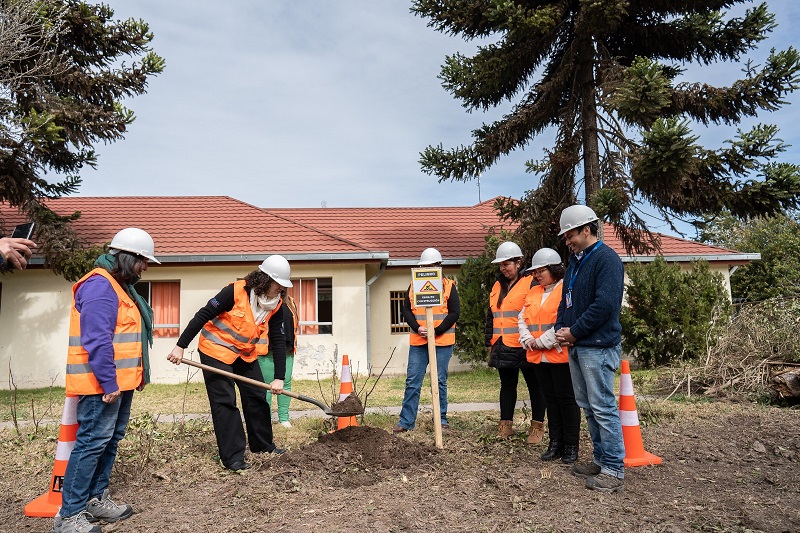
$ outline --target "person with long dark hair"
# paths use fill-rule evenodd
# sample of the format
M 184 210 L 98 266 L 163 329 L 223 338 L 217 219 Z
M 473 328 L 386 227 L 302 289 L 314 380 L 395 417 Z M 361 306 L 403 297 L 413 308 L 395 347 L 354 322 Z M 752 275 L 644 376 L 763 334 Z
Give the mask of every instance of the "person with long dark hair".
M 528 388 L 531 405 L 531 423 L 526 442 L 530 444 L 537 444 L 542 441 L 544 432 L 545 402 L 532 365 L 527 363 L 525 350 L 519 342 L 518 317 L 529 289 L 531 278 L 523 273 L 523 254 L 519 246 L 511 241 L 501 243 L 496 252 L 496 258 L 492 262 L 499 265 L 500 272 L 491 290 L 485 330 L 486 345 L 489 352 L 489 366 L 496 368 L 500 378 L 500 418 L 497 436 L 508 439 L 513 433 L 513 417 L 517 400 L 518 376 L 521 372 Z
M 273 395 L 282 393 L 285 369 L 286 349 L 284 330 L 284 310 L 280 293 L 284 287 L 292 287 L 289 262 L 281 255 L 273 255 L 266 258 L 259 267 L 243 279 L 227 285 L 202 308 L 195 315 L 181 334 L 176 346 L 167 357 L 170 362 L 180 364 L 186 347 L 200 333 L 198 351 L 203 364 L 261 382 L 265 381 L 257 360 L 272 350 L 275 365 L 274 378 L 269 387 Z M 274 444 L 269 405 L 262 389 L 237 381 L 247 433 L 246 441 L 241 415 L 237 406 L 233 379 L 204 369 L 203 373 L 221 462 L 224 467 L 235 471 L 247 469 L 252 466 L 243 459 L 247 443 L 251 452 L 281 454 L 285 451 Z
M 78 397 L 77 410 L 78 431 L 61 486 L 62 504 L 52 530 L 57 533 L 79 532 L 100 533 L 102 527 L 91 524 L 98 521 L 114 522 L 128 518 L 133 512 L 131 505 L 115 503 L 110 497 L 109 482 L 119 442 L 124 437 L 129 419 L 134 390 L 141 391 L 149 381 L 149 351 L 153 338 L 152 328 L 153 310 L 134 288 L 150 261 L 159 264 L 154 255 L 154 242 L 148 233 L 138 228 L 126 228 L 116 234 L 109 247 L 110 253 L 102 255 L 95 261 L 95 268 L 75 283 L 70 317 L 69 342 L 66 372 L 66 395 Z

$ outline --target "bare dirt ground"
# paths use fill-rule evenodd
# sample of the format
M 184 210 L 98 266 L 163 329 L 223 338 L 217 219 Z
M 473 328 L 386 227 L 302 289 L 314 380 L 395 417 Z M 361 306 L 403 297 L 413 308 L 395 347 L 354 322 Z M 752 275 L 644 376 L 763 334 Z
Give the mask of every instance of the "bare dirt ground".
M 288 434 L 275 433 L 277 442 L 288 442 L 290 450 L 280 458 L 248 455 L 255 467 L 242 473 L 227 472 L 214 461 L 215 445 L 209 423 L 197 422 L 165 427 L 141 416 L 132 421 L 111 481 L 116 499 L 133 504 L 137 512 L 125 522 L 104 526 L 104 532 L 349 531 L 557 532 L 590 531 L 663 532 L 704 531 L 747 532 L 800 532 L 800 410 L 718 402 L 666 405 L 639 416 L 653 421 L 642 430 L 646 449 L 664 459 L 662 466 L 628 469 L 623 494 L 601 494 L 586 490 L 565 464 L 543 462 L 538 458 L 545 445 L 526 447 L 523 443 L 523 420 L 517 422 L 518 435 L 509 442 L 494 438 L 497 413 L 452 414 L 442 450 L 434 448 L 430 422 L 422 414 L 416 431 L 396 436 L 389 429 L 395 420 L 367 417 L 368 425 L 327 434 L 322 420 Z M 18 437 L 9 430 L 0 435 L 0 492 L 0 531 L 49 531 L 52 520 L 23 517 L 22 506 L 42 493 L 49 480 L 55 444 L 51 436 Z M 584 426 L 582 430 L 581 461 L 590 461 L 591 447 Z

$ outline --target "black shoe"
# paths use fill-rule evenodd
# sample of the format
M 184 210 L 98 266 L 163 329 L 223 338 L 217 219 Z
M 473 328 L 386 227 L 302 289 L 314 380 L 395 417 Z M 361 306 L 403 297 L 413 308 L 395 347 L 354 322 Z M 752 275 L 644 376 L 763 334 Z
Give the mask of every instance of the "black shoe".
M 585 465 L 577 464 L 573 464 L 571 471 L 574 476 L 585 479 L 599 475 L 601 472 L 601 467 L 594 462 Z
M 230 465 L 225 465 L 226 468 L 233 471 L 238 471 L 250 469 L 252 465 L 242 460 L 234 463 Z
M 287 450 L 276 446 L 270 453 L 277 455 L 281 455 L 285 453 L 286 453 Z
M 548 449 L 540 456 L 542 460 L 547 461 L 555 460 L 563 455 L 564 449 L 560 442 L 556 440 L 551 440 Z
M 578 445 L 565 445 L 564 447 L 563 454 L 561 458 L 561 462 L 565 464 L 571 464 L 576 462 L 578 457 Z

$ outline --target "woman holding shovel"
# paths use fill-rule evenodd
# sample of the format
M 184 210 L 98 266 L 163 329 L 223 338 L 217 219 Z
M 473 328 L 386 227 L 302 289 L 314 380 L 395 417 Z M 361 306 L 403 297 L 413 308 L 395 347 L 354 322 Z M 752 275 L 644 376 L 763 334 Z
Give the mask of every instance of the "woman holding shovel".
M 275 368 L 275 378 L 270 385 L 271 392 L 278 395 L 282 392 L 286 358 L 286 348 L 283 326 L 284 322 L 281 289 L 291 287 L 289 262 L 282 256 L 272 255 L 242 280 L 229 284 L 196 313 L 181 335 L 176 346 L 166 359 L 180 365 L 186 347 L 200 333 L 198 350 L 202 364 L 264 383 L 257 359 L 272 351 Z M 234 471 L 250 468 L 251 464 L 244 462 L 245 433 L 237 406 L 233 378 L 203 370 L 220 457 L 223 466 Z M 254 453 L 269 453 L 282 454 L 285 450 L 276 447 L 273 441 L 270 408 L 262 389 L 238 382 L 250 450 Z

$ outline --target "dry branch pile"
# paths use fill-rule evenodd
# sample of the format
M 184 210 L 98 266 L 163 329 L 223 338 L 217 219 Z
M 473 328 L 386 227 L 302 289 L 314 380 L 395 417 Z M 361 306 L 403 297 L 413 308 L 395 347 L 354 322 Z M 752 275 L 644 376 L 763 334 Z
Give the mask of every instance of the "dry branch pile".
M 739 311 L 730 320 L 717 344 L 709 348 L 705 360 L 693 366 L 673 370 L 671 387 L 676 391 L 685 388 L 689 394 L 700 392 L 708 396 L 755 396 L 776 395 L 777 391 L 770 387 L 770 379 L 775 370 L 780 368 L 782 364 L 800 362 L 800 299 L 779 298 L 740 306 Z

